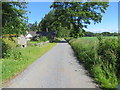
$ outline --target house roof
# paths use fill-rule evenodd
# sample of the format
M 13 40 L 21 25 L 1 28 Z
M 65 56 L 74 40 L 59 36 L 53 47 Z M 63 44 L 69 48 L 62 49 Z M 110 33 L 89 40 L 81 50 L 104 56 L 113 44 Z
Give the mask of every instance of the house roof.
M 51 36 L 56 36 L 56 32 L 47 32 L 43 31 L 41 32 L 37 32 L 35 33 L 43 36 L 53 35 Z
M 32 31 L 27 34 L 30 34 L 33 36 L 31 37 L 35 37 L 37 35 L 35 31 Z
M 25 37 L 34 37 L 30 34 L 29 34 Z

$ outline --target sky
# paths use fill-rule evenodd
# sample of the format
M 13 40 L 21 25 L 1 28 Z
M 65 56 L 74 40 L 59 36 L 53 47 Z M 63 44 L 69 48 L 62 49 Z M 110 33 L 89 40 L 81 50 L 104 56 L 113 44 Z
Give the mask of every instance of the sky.
M 27 1 L 27 2 L 54 2 L 54 0 L 25 0 L 25 1 Z M 109 2 L 119 2 L 120 0 L 109 0 Z M 87 0 L 75 0 L 81 2 L 81 1 L 87 1 Z M 65 1 L 65 0 L 59 0 L 59 3 L 61 1 L 62 2 L 62 1 Z M 95 0 L 95 1 L 99 1 L 99 0 Z M 102 0 L 102 1 L 106 1 L 106 0 Z M 17 1 L 17 0 L 14 0 L 14 1 Z M 24 1 L 24 0 L 23 1 Z M 67 0 L 66 0 L 67 1 Z M 92 0 L 91 0 L 92 1 Z M 93 1 L 94 1 L 94 0 Z
M 107 31 L 112 32 L 118 32 L 118 2 L 110 2 L 105 14 L 103 14 L 102 22 L 94 25 L 93 23 L 89 24 L 87 29 L 84 29 L 87 31 L 96 32 L 98 33 L 99 31 L 99 33 Z M 30 23 L 34 23 L 36 21 L 39 23 L 40 22 L 43 17 L 44 19 L 45 14 L 49 13 L 49 11 L 53 9 L 50 9 L 50 6 L 53 2 L 29 2 L 27 6 L 28 6 L 28 9 L 26 9 L 32 13 L 28 13 L 28 19 L 29 17 L 28 22 Z

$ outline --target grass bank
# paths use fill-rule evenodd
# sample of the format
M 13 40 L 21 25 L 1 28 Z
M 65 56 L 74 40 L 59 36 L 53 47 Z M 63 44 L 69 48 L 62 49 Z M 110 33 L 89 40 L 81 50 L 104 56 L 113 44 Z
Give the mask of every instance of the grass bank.
M 120 70 L 119 72 L 120 68 L 120 57 L 119 59 L 120 55 L 120 47 L 118 42 L 118 38 L 116 38 L 112 37 L 112 38 L 107 37 L 107 38 L 105 37 L 97 39 L 96 37 L 82 37 L 84 38 L 74 39 L 70 40 L 69 42 L 72 47 L 76 53 L 77 56 L 80 62 L 82 62 L 85 66 L 85 68 L 89 71 L 91 75 L 97 82 L 102 88 L 116 88 L 117 86 L 120 82 L 120 74 L 119 76 Z
M 7 53 L 7 57 L 6 57 L 2 59 L 1 58 L 2 64 L 2 78 L 3 82 L 4 82 L 13 78 L 25 69 L 31 64 L 38 58 L 44 54 L 49 50 L 55 46 L 57 44 L 55 43 L 49 43 L 47 44 L 46 44 L 40 47 L 34 46 L 29 46 L 26 48 L 15 48 L 9 51 L 9 53 Z

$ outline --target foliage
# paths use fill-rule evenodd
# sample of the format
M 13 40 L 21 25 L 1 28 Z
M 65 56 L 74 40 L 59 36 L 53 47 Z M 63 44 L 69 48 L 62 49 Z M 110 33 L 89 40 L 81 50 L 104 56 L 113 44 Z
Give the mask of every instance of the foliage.
M 115 88 L 118 84 L 120 81 L 120 76 L 118 74 L 120 67 L 118 62 L 120 62 L 119 56 L 118 56 L 120 48 L 118 43 L 118 39 L 116 38 L 103 38 L 99 37 L 99 40 L 95 39 L 82 38 L 78 39 L 72 39 L 70 42 L 71 45 L 76 53 L 78 58 L 79 58 L 80 62 L 84 63 L 85 67 L 88 69 L 91 74 L 100 85 L 101 87 L 106 88 Z
M 68 37 L 70 33 L 70 30 L 66 27 L 62 27 L 61 24 L 58 26 L 57 37 L 63 38 L 64 37 Z
M 30 22 L 28 25 L 29 31 L 39 31 L 39 29 L 37 21 L 36 22 L 32 24 Z
M 39 37 L 38 36 L 34 36 L 31 40 L 32 41 L 38 41 L 39 39 Z
M 2 40 L 2 58 L 4 58 L 5 57 L 9 47 L 7 46 L 9 45 Z
M 8 44 L 8 47 L 12 48 L 17 46 L 18 43 L 17 38 L 18 37 L 14 37 L 8 38 L 10 37 L 6 38 L 2 38 L 3 41 L 7 44 Z
M 82 28 L 87 28 L 87 25 L 90 24 L 91 21 L 94 21 L 94 23 L 98 23 L 101 22 L 102 18 L 102 13 L 105 13 L 105 9 L 106 10 L 108 6 L 108 2 L 55 2 L 50 6 L 54 8 L 55 12 L 54 14 L 57 19 L 58 22 L 62 23 L 62 25 L 66 25 L 66 26 L 70 27 L 71 23 L 73 25 L 74 29 L 74 37 L 78 37 L 80 35 L 78 34 L 82 32 L 79 31 L 84 29 Z
M 111 35 L 110 32 L 102 32 L 101 34 L 104 36 L 110 36 Z
M 95 36 L 95 33 L 91 32 L 84 32 L 84 36 L 91 37 Z
M 47 40 L 49 39 L 45 36 L 41 36 L 38 41 L 41 42 L 49 41 Z
M 46 36 L 42 36 L 38 37 L 37 36 L 33 38 L 32 39 L 31 41 L 39 43 L 39 42 L 43 42 L 48 41 L 48 38 Z M 49 37 L 49 39 L 50 39 L 50 38 Z
M 25 9 L 27 8 L 26 5 L 28 3 L 24 2 L 3 2 L 2 5 L 2 30 L 3 34 L 24 34 L 26 29 L 27 29 L 26 22 L 27 17 L 25 17 L 25 15 L 27 11 Z
M 114 32 L 115 33 L 105 32 L 100 33 L 104 36 L 118 36 L 118 33 Z
M 70 29 L 64 25 L 62 25 L 58 20 L 57 22 L 57 17 L 53 14 L 55 14 L 55 10 L 51 10 L 48 14 L 46 14 L 44 18 L 43 18 L 39 24 L 39 29 L 42 31 L 50 32 L 53 31 L 57 32 L 57 37 L 64 37 L 69 36 L 70 32 Z
M 65 40 L 68 42 L 74 38 L 72 37 L 65 37 Z
M 17 46 L 17 38 L 13 37 L 15 38 L 12 37 L 10 38 L 2 38 L 2 58 L 7 57 L 8 56 L 9 48 L 11 50 L 13 48 Z
M 114 32 L 115 33 L 108 32 L 96 33 L 91 32 L 83 30 L 84 35 L 82 36 L 88 37 L 101 36 L 99 35 L 106 36 L 118 36 L 118 33 Z
M 55 16 L 54 15 L 54 10 L 52 10 L 47 14 L 46 14 L 44 18 L 40 21 L 39 26 L 40 30 L 45 31 L 56 31 L 58 26 L 58 23 Z

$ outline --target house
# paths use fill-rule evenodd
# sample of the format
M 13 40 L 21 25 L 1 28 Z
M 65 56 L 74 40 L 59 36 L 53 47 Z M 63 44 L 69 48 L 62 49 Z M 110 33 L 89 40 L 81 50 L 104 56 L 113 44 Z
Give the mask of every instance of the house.
M 45 37 L 50 38 L 54 40 L 56 39 L 56 32 L 50 31 L 52 32 L 41 31 L 43 32 L 30 31 L 32 32 L 25 32 L 28 34 L 26 36 L 27 40 L 32 40 L 30 39 L 36 40 L 40 38 L 42 36 L 47 36 Z
M 32 35 L 28 33 L 26 36 L 27 40 L 30 40 L 33 36 Z
M 22 48 L 27 47 L 27 40 L 25 36 L 24 35 L 20 35 L 18 38 L 18 43 Z
M 30 31 L 32 32 L 25 32 L 28 34 L 26 36 L 27 40 L 30 40 L 35 37 L 38 36 L 35 31 Z
M 43 32 L 36 32 L 37 36 L 38 35 L 40 36 L 38 37 L 45 36 L 48 38 L 54 39 L 55 41 L 56 37 L 56 34 L 58 33 L 54 32 L 50 31 L 52 32 L 41 31 Z

